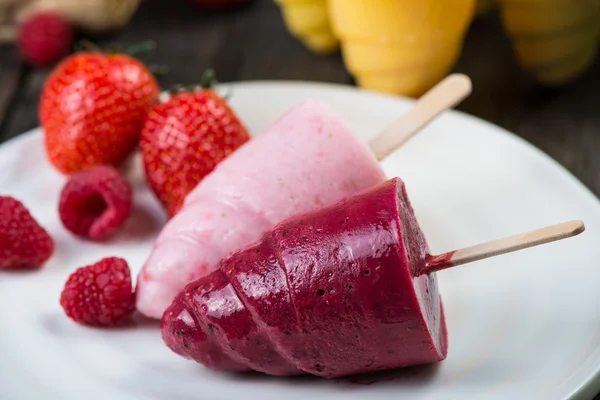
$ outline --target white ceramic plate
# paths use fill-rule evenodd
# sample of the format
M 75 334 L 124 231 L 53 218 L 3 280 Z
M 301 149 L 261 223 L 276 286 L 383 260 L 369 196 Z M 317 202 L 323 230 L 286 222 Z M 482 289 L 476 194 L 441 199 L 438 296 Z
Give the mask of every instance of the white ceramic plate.
M 272 378 L 256 374 L 237 375 L 214 372 L 173 355 L 162 343 L 157 325 L 147 324 L 134 329 L 102 330 L 79 327 L 66 318 L 57 302 L 63 283 L 75 268 L 114 254 L 126 258 L 136 274 L 165 218 L 157 202 L 145 186 L 139 165 L 129 173 L 136 189 L 137 211 L 126 230 L 109 244 L 93 244 L 76 240 L 62 228 L 56 212 L 58 194 L 64 180 L 45 160 L 41 133 L 38 129 L 0 147 L 0 191 L 21 198 L 56 240 L 57 251 L 42 271 L 24 274 L 0 272 L 0 399 L 97 399 L 106 400 L 183 399 L 208 400 L 259 399 L 263 400 L 340 399 L 545 399 L 592 398 L 600 389 L 600 289 L 599 202 L 585 187 L 547 156 L 506 131 L 457 112 L 447 112 L 384 162 L 387 173 L 404 178 L 419 219 L 434 252 L 442 252 L 569 219 L 584 219 L 588 230 L 578 237 L 439 273 L 449 328 L 449 357 L 437 366 L 402 370 L 375 376 L 374 384 L 362 385 L 350 380 L 323 380 L 307 377 L 290 379 Z M 309 96 L 327 101 L 350 121 L 365 140 L 410 107 L 410 101 L 359 91 L 351 88 L 320 84 L 255 82 L 235 85 L 232 103 L 253 133 L 259 133 L 288 108 Z

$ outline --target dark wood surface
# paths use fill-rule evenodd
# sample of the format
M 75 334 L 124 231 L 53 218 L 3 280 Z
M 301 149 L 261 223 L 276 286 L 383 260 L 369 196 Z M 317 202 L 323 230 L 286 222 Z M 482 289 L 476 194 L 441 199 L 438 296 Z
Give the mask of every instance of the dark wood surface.
M 205 68 L 215 67 L 221 81 L 268 79 L 305 80 L 352 84 L 352 79 L 345 70 L 340 55 L 318 56 L 309 52 L 286 32 L 278 10 L 271 0 L 259 0 L 250 6 L 231 12 L 206 12 L 182 0 L 145 0 L 129 26 L 109 38 L 103 38 L 100 44 L 118 42 L 126 46 L 148 39 L 156 40 L 158 48 L 148 60 L 152 63 L 170 65 L 170 73 L 162 81 L 166 88 L 174 84 L 196 82 Z M 559 90 L 540 89 L 516 64 L 508 39 L 504 36 L 497 16 L 492 14 L 474 22 L 466 39 L 463 54 L 454 71 L 469 74 L 473 81 L 474 91 L 470 98 L 459 106 L 460 110 L 490 121 L 515 133 L 543 150 L 566 167 L 596 194 L 600 195 L 600 131 L 600 62 L 577 81 Z M 33 70 L 21 64 L 15 47 L 0 45 L 0 143 L 37 126 L 37 110 L 39 94 L 48 71 Z

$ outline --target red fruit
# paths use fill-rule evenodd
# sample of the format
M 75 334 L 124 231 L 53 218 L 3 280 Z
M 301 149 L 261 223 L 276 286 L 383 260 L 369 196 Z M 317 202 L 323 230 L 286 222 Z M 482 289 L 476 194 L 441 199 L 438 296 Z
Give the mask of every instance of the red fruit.
M 104 240 L 115 234 L 130 216 L 132 212 L 132 190 L 128 182 L 121 176 L 117 170 L 109 166 L 98 166 L 72 175 L 62 190 L 59 203 L 59 215 L 64 226 L 75 235 L 94 240 Z
M 126 55 L 120 54 L 113 55 L 83 52 L 69 57 L 58 65 L 47 80 L 43 89 L 39 113 L 41 123 L 45 131 L 45 143 L 48 158 L 56 168 L 64 173 L 69 174 L 94 166 L 104 164 L 118 166 L 124 162 L 138 143 L 140 131 L 147 113 L 159 95 L 159 87 L 151 72 L 140 62 Z
M 61 294 L 60 303 L 67 316 L 78 323 L 93 326 L 111 326 L 120 325 L 129 321 L 134 312 L 135 306 L 135 293 L 133 292 L 130 269 L 126 261 L 116 257 L 109 257 L 91 265 L 80 268 L 70 275 Z
M 0 196 L 0 269 L 23 268 L 35 268 L 39 267 L 49 259 L 53 253 L 54 249 L 54 242 L 47 232 L 37 222 L 21 202 L 10 197 Z
M 155 106 L 149 114 L 143 128 L 140 145 L 146 174 L 149 184 L 170 215 L 175 215 L 180 209 L 187 194 L 221 161 L 251 138 L 245 127 L 223 98 L 211 89 L 205 89 L 196 92 L 178 94 L 165 103 Z
M 51 12 L 45 12 L 33 15 L 23 22 L 19 28 L 18 39 L 18 45 L 21 55 L 25 60 L 38 67 L 44 67 L 53 64 L 68 53 L 73 42 L 74 34 L 71 25 L 63 18 L 59 15 Z

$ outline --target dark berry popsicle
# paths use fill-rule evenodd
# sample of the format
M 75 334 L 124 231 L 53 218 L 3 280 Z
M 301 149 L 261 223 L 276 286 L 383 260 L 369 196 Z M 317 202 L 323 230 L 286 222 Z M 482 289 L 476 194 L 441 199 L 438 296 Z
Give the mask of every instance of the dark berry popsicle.
M 288 219 L 267 232 L 259 243 L 223 260 L 215 272 L 187 285 L 163 314 L 162 333 L 165 343 L 175 352 L 213 369 L 235 371 L 254 370 L 273 375 L 311 374 L 329 378 L 444 360 L 447 353 L 446 326 L 435 274 L 422 274 L 429 251 L 426 240 L 419 227 L 402 181 L 394 178 L 372 189 L 319 210 Z

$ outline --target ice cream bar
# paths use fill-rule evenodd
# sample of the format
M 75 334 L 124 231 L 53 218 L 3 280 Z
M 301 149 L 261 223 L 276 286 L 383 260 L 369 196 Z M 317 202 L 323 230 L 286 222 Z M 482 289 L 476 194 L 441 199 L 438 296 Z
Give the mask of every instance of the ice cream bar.
M 289 111 L 264 132 L 247 143 L 219 164 L 188 196 L 182 209 L 164 228 L 158 236 L 151 254 L 138 277 L 137 296 L 137 310 L 150 317 L 159 318 L 178 292 L 189 282 L 213 271 L 221 259 L 257 241 L 265 231 L 285 219 L 333 203 L 343 197 L 384 182 L 386 177 L 366 143 L 357 137 L 351 127 L 336 113 L 320 101 L 309 100 L 301 103 Z
M 426 240 L 418 224 L 402 181 L 394 178 L 325 207 L 287 219 L 266 232 L 259 242 L 221 261 L 215 271 L 186 285 L 165 312 L 162 321 L 162 333 L 165 343 L 175 352 L 213 369 L 233 371 L 255 370 L 272 375 L 310 374 L 330 378 L 443 360 L 447 353 L 447 336 L 444 315 L 435 274 L 421 274 L 429 252 Z

